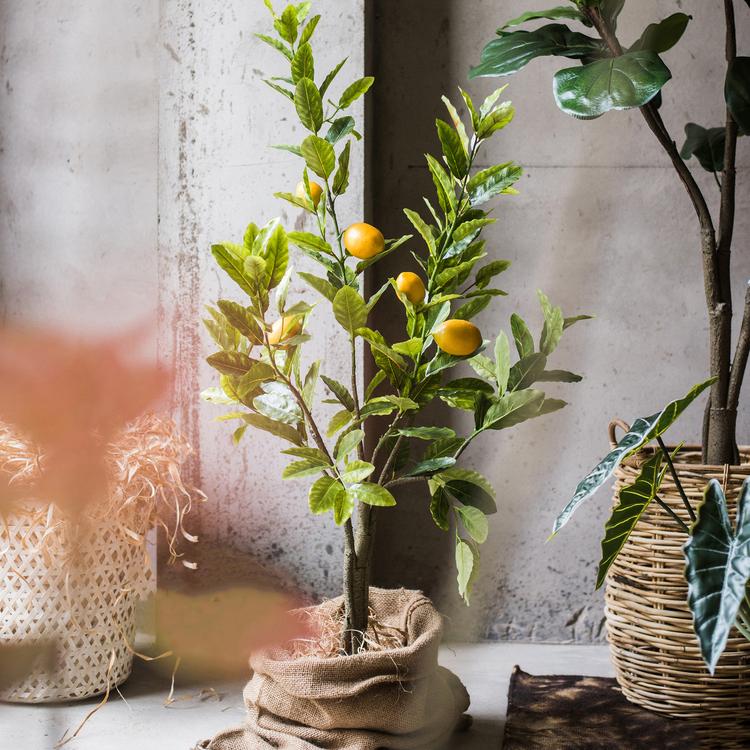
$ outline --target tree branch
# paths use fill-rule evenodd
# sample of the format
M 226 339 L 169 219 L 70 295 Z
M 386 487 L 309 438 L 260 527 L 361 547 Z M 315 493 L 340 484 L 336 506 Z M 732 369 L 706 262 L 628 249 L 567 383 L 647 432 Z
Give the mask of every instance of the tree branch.
M 746 290 L 743 316 L 737 346 L 731 368 L 728 399 L 728 408 L 735 411 L 738 407 L 740 394 L 750 351 L 750 283 Z

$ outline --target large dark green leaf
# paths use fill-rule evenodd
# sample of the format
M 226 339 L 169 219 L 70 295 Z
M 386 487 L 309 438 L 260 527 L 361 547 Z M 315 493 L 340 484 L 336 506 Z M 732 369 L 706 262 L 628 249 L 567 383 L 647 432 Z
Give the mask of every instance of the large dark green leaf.
M 436 119 L 436 127 L 446 161 L 452 173 L 456 178 L 461 179 L 465 176 L 468 169 L 468 157 L 457 131 L 447 123 L 440 119 Z
M 624 545 L 641 516 L 658 492 L 666 470 L 661 468 L 664 454 L 658 449 L 653 457 L 646 461 L 634 483 L 620 489 L 619 502 L 605 526 L 605 535 L 601 544 L 602 556 L 598 569 L 596 586 L 597 590 L 604 582 L 609 569 Z
M 455 467 L 451 467 L 438 475 L 448 493 L 463 504 L 478 508 L 488 516 L 497 512 L 494 489 L 485 477 L 474 471 Z
M 684 34 L 691 17 L 683 13 L 676 13 L 659 22 L 650 24 L 644 31 L 638 41 L 631 46 L 629 51 L 648 50 L 657 53 L 662 53 L 672 48 Z
M 686 140 L 681 151 L 681 157 L 686 160 L 695 156 L 703 168 L 710 172 L 719 173 L 723 171 L 726 131 L 725 127 L 719 127 L 707 129 L 694 123 L 688 123 L 685 128 Z
M 330 143 L 334 144 L 349 134 L 354 130 L 355 124 L 354 118 L 350 116 L 346 116 L 337 119 L 332 123 L 325 137 Z
M 562 24 L 550 24 L 533 31 L 502 32 L 498 38 L 493 40 L 486 45 L 482 52 L 480 64 L 470 70 L 470 78 L 485 76 L 503 76 L 515 73 L 535 58 L 543 56 L 561 56 L 577 59 L 587 58 L 599 52 L 603 48 L 600 41 L 580 33 L 571 31 L 568 27 Z
M 725 647 L 730 631 L 736 620 L 739 608 L 745 596 L 745 589 L 750 577 L 750 483 L 746 480 L 743 484 L 738 502 L 736 530 L 732 528 L 728 513 L 727 502 L 719 482 L 713 479 L 707 488 L 691 537 L 685 545 L 686 575 L 689 587 L 688 602 L 693 614 L 695 628 L 704 660 L 712 674 Z
M 520 391 L 507 393 L 492 404 L 485 415 L 483 425 L 485 429 L 501 430 L 514 426 L 537 416 L 545 397 L 544 392 L 534 389 L 529 389 Z
M 625 0 L 601 0 L 599 5 L 600 11 L 605 19 L 609 22 L 613 30 L 616 30 L 618 18 L 624 6 Z M 593 5 L 595 3 L 588 3 Z
M 578 507 L 594 493 L 613 473 L 622 460 L 665 432 L 700 394 L 714 382 L 715 377 L 693 387 L 684 398 L 670 402 L 663 410 L 648 417 L 639 418 L 634 421 L 630 430 L 619 442 L 578 485 L 572 498 L 557 518 L 553 527 L 554 536 L 569 520 Z
M 742 134 L 750 134 L 750 57 L 738 57 L 733 60 L 728 69 L 725 86 L 725 96 L 728 107 Z
M 646 50 L 626 53 L 618 57 L 599 60 L 579 67 L 562 69 L 555 74 L 553 86 L 556 102 L 562 111 L 579 118 L 595 118 L 611 110 L 621 110 L 640 107 L 648 103 L 671 77 L 671 72 L 656 53 Z
M 529 11 L 507 22 L 498 29 L 498 33 L 510 27 L 520 25 L 530 21 L 541 19 L 557 20 L 558 19 L 569 19 L 584 22 L 584 17 L 577 8 L 569 6 L 561 6 L 546 10 L 538 11 Z

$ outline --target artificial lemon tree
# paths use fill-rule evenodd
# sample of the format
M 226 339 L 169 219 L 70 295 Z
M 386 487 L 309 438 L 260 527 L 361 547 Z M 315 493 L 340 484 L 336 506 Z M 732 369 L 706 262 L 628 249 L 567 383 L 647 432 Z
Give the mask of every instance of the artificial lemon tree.
M 267 1 L 276 34 L 259 37 L 279 52 L 288 70 L 266 82 L 284 97 L 308 133 L 300 144 L 279 146 L 302 160 L 301 181 L 293 192 L 276 194 L 306 214 L 313 231 L 286 231 L 278 218 L 261 227 L 250 223 L 241 242 L 213 245 L 213 258 L 245 295 L 241 302 L 220 299 L 205 323 L 220 349 L 207 360 L 220 374 L 220 387 L 208 390 L 206 398 L 236 407 L 221 418 L 241 421 L 234 435 L 237 442 L 249 427 L 269 432 L 288 443 L 283 452 L 292 459 L 282 475 L 289 479 L 308 479 L 310 512 L 330 516 L 344 531 L 345 554 L 343 648 L 348 654 L 362 649 L 369 619 L 368 592 L 377 511 L 396 504 L 394 490 L 410 483 L 427 483 L 431 497 L 429 512 L 437 526 L 455 537 L 458 588 L 467 601 L 478 569 L 479 548 L 488 537 L 487 515 L 496 511 L 493 487 L 480 474 L 458 465 L 462 455 L 476 438 L 560 409 L 566 404 L 533 386 L 541 382 L 577 382 L 580 376 L 546 366 L 566 327 L 586 316 L 568 318 L 540 292 L 544 323 L 537 341 L 519 315 L 512 315 L 511 328 L 519 358 L 513 364 L 508 336 L 502 331 L 489 343 L 471 319 L 504 292 L 492 283 L 509 266 L 507 260 L 488 261 L 482 231 L 494 221 L 483 208 L 496 197 L 513 193 L 522 170 L 510 161 L 476 172 L 473 165 L 483 144 L 513 120 L 514 108 L 495 92 L 479 107 L 461 90 L 469 122 L 464 122 L 451 102 L 444 98 L 450 121 L 436 121 L 443 157 L 426 156 L 437 196 L 425 200 L 426 215 L 405 209 L 418 239 L 409 235 L 387 241 L 379 229 L 361 221 L 342 225 L 338 202 L 348 188 L 350 152 L 360 138 L 350 107 L 373 86 L 373 77 L 360 78 L 333 95 L 344 61 L 322 78 L 317 72 L 311 41 L 320 17 L 308 18 L 311 2 L 288 5 L 279 15 Z M 288 300 L 290 245 L 313 260 L 320 271 L 297 273 L 325 303 L 348 343 L 352 373 L 348 386 L 327 376 L 323 362 L 303 363 L 311 303 Z M 409 247 L 420 271 L 405 271 L 368 297 L 362 283 L 368 268 L 393 252 L 407 253 Z M 473 427 L 466 435 L 419 420 L 425 406 L 436 399 L 473 415 Z M 368 323 L 375 305 L 401 304 L 405 329 L 401 341 L 390 342 Z M 377 372 L 360 394 L 356 340 L 367 341 Z M 390 424 L 369 453 L 363 443 L 369 419 L 388 415 Z M 320 380 L 327 391 L 324 400 L 340 407 L 325 428 L 319 421 Z M 448 372 L 466 363 L 476 374 L 450 379 Z

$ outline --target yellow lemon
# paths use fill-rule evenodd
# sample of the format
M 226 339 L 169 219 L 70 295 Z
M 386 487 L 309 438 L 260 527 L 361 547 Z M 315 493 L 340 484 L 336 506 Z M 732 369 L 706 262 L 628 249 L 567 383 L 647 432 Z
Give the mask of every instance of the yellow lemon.
M 426 295 L 426 290 L 421 278 L 417 274 L 410 272 L 401 272 L 396 280 L 396 284 L 398 291 L 402 293 L 412 304 L 417 305 L 421 304 L 424 300 Z
M 372 258 L 384 250 L 385 244 L 385 240 L 383 235 L 377 228 L 365 223 L 355 223 L 346 230 L 343 235 L 343 239 L 344 245 L 349 253 L 355 257 L 364 260 Z
M 482 336 L 480 331 L 475 325 L 468 321 L 456 319 L 450 319 L 441 324 L 432 334 L 439 348 L 446 353 L 456 356 L 468 356 L 475 352 L 482 343 Z
M 313 181 L 309 182 L 310 195 L 311 195 L 314 207 L 317 208 L 320 202 L 323 193 L 323 189 L 321 185 Z M 308 200 L 304 185 L 304 182 L 300 181 L 297 186 L 295 192 L 296 197 L 304 201 Z
M 295 336 L 301 332 L 302 328 L 302 320 L 300 316 L 295 315 L 281 317 L 275 321 L 268 336 L 268 341 L 270 345 L 275 346 L 284 345 L 281 343 Z

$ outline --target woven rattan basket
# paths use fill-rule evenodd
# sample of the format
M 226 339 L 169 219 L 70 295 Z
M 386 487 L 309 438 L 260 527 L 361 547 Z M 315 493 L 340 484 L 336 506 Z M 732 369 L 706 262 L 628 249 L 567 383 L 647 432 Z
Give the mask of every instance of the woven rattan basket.
M 684 575 L 685 564 L 682 549 L 686 536 L 655 502 L 644 513 L 610 570 L 606 592 L 606 622 L 609 643 L 619 685 L 629 700 L 650 710 L 694 721 L 707 747 L 750 748 L 750 642 L 733 630 L 714 676 L 709 675 L 701 657 L 687 602 L 687 586 Z M 742 465 L 729 467 L 701 465 L 700 449 L 687 445 L 678 455 L 674 465 L 693 508 L 701 503 L 706 484 L 714 477 L 724 484 L 732 515 L 742 482 L 750 475 L 750 448 L 741 448 Z M 622 486 L 633 482 L 643 461 L 653 454 L 653 449 L 645 449 L 626 461 L 616 473 L 615 501 Z M 689 525 L 690 519 L 671 476 L 667 472 L 659 497 Z M 610 425 L 610 438 L 613 443 L 615 426 L 628 427 L 619 421 Z
M 101 522 L 84 530 L 75 541 L 67 534 L 58 535 L 49 545 L 49 526 L 45 516 L 36 520 L 32 517 L 11 518 L 0 530 L 0 611 L 0 642 L 4 645 L 40 645 L 40 655 L 27 675 L 0 690 L 0 700 L 33 703 L 82 699 L 100 694 L 126 680 L 132 668 L 133 655 L 130 649 L 135 633 L 136 603 L 150 576 L 150 570 L 145 566 L 143 549 L 125 534 L 117 521 Z

